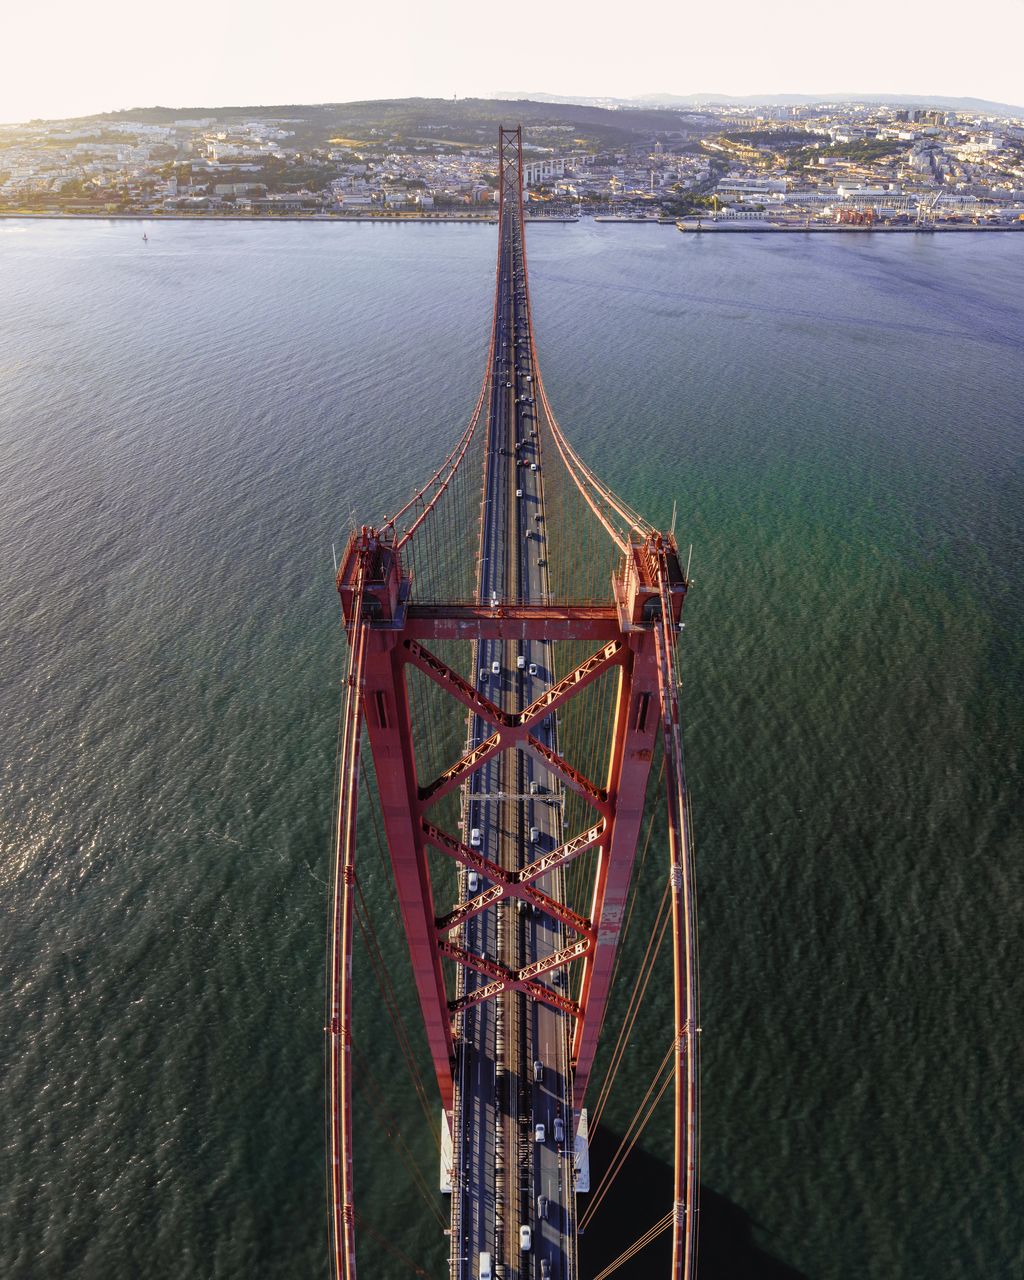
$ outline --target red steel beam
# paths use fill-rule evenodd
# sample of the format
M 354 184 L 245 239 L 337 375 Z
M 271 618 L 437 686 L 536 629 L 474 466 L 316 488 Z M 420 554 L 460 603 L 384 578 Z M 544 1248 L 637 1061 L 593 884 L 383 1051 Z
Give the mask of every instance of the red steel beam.
M 522 890 L 522 896 L 538 910 L 558 920 L 581 936 L 594 937 L 592 922 L 538 889 L 525 886 Z
M 429 1047 L 443 1107 L 450 1114 L 453 1104 L 453 1073 L 455 1057 L 442 968 L 436 943 L 435 916 L 427 859 L 419 819 L 420 802 L 413 750 L 413 736 L 402 660 L 395 647 L 396 633 L 391 630 L 372 631 L 365 666 L 364 699 L 365 719 L 376 766 L 377 781 L 392 870 Z
M 438 943 L 439 953 L 464 967 L 483 974 L 496 982 L 502 982 L 509 986 L 514 985 L 517 975 L 505 965 L 447 940 L 443 940 Z
M 598 787 L 556 752 L 528 733 L 524 726 L 504 727 L 462 756 L 427 785 L 419 788 L 419 799 L 423 810 L 435 803 L 463 783 L 485 763 L 506 749 L 517 747 L 525 750 L 562 775 L 565 782 L 603 815 L 610 815 L 611 809 L 606 789 Z
M 528 884 L 567 863 L 580 854 L 598 843 L 607 828 L 606 822 L 602 819 L 593 827 L 534 860 L 518 872 L 519 883 Z
M 473 640 L 550 641 L 586 640 L 602 643 L 621 637 L 621 626 L 616 606 L 534 605 L 501 605 L 497 609 L 468 603 L 463 605 L 411 604 L 407 607 L 404 634 L 411 638 L 423 640 Z
M 536 982 L 535 978 L 585 954 L 593 944 L 591 938 L 584 938 L 553 954 L 515 971 L 509 970 L 504 966 L 451 943 L 440 943 L 441 952 L 452 960 L 489 977 L 493 980 L 467 993 L 462 997 L 449 1002 L 449 1010 L 454 1014 L 473 1006 L 495 998 L 506 991 L 519 990 L 537 1000 L 579 1019 L 581 1006 L 567 997 L 562 996 L 540 983 Z
M 625 661 L 626 647 L 622 638 L 610 641 L 598 652 L 592 655 L 571 672 L 553 685 L 519 714 L 515 723 L 528 726 L 552 713 L 575 694 L 597 679 L 613 666 Z
M 451 932 L 496 903 L 509 898 L 520 898 L 546 914 L 560 921 L 579 934 L 589 936 L 593 934 L 591 921 L 539 890 L 523 885 L 508 886 L 501 884 L 496 884 L 456 907 L 435 921 L 438 937 Z
M 614 808 L 609 802 L 607 790 L 598 787 L 572 766 L 556 752 L 531 735 L 526 738 L 526 749 L 543 763 L 560 774 L 569 787 L 580 795 L 605 817 L 610 817 Z
M 623 668 L 617 703 L 607 791 L 615 812 L 611 832 L 600 850 L 590 913 L 597 935 L 597 944 L 584 961 L 580 1003 L 586 1013 L 576 1028 L 572 1049 L 574 1108 L 581 1109 L 606 1011 L 616 953 L 643 814 L 647 786 L 660 715 L 658 671 L 653 635 L 633 632 L 632 666 Z
M 626 647 L 622 638 L 609 642 L 519 712 L 504 711 L 424 646 L 414 640 L 406 640 L 403 645 L 409 661 L 433 680 L 439 687 L 497 728 L 527 727 L 555 711 L 570 698 L 601 676 L 613 665 L 618 665 L 625 661 Z
M 427 841 L 435 848 L 450 855 L 457 861 L 471 870 L 475 870 L 494 882 L 501 884 L 510 883 L 513 872 L 507 871 L 498 864 L 486 858 L 476 849 L 461 842 L 424 818 L 421 818 L 421 828 Z
M 440 659 L 415 640 L 405 640 L 404 649 L 408 656 L 408 661 L 437 683 L 440 688 L 462 703 L 472 712 L 497 727 L 513 724 L 513 718 L 494 703 Z
M 435 922 L 439 935 L 449 932 L 503 898 L 519 898 L 554 916 L 580 934 L 591 934 L 591 922 L 531 885 L 556 867 L 564 865 L 598 842 L 606 826 L 603 820 L 594 827 L 544 855 L 520 870 L 506 870 L 424 819 L 421 825 L 427 842 L 468 868 L 476 870 L 492 881 L 492 887 L 459 904 Z
M 593 937 L 583 937 L 552 953 L 522 966 L 517 972 L 517 980 L 531 979 L 558 968 L 589 953 L 593 946 Z
M 519 989 L 536 1001 L 544 1003 L 573 1018 L 577 1018 L 580 1013 L 580 1006 L 568 997 L 561 996 L 542 984 L 531 981 L 518 984 L 514 984 L 500 980 L 474 989 L 458 999 L 449 1002 L 449 1009 L 453 1016 L 475 1005 L 494 999 L 508 989 Z
M 488 908 L 508 896 L 505 887 L 499 883 L 455 907 L 449 912 L 435 921 L 438 937 L 451 932 Z
M 602 819 L 593 827 L 536 859 L 521 870 L 506 870 L 483 856 L 472 847 L 464 844 L 425 819 L 421 819 L 422 830 L 428 842 L 440 851 L 448 854 L 467 868 L 477 870 L 490 879 L 510 889 L 517 884 L 527 884 L 568 862 L 598 842 L 607 826 Z
M 450 941 L 444 940 L 439 943 L 438 948 L 441 954 L 465 967 L 481 973 L 493 980 L 504 984 L 505 989 L 516 988 L 522 989 L 523 983 L 572 961 L 587 953 L 593 945 L 593 938 L 581 938 L 561 949 L 515 970 Z
M 499 731 L 464 755 L 429 784 L 419 789 L 418 796 L 420 807 L 425 809 L 458 787 L 484 764 L 499 753 L 509 745 L 504 731 Z

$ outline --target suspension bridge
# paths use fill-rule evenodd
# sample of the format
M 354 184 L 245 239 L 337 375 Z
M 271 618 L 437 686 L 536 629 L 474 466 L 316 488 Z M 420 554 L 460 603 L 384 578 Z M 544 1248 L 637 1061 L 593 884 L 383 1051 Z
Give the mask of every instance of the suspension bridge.
M 366 928 L 356 844 L 360 785 L 382 832 L 443 1118 L 444 1179 L 450 1191 L 449 1280 L 603 1280 L 660 1234 L 671 1232 L 671 1280 L 692 1280 L 697 1266 L 699 1163 L 699 999 L 694 874 L 678 700 L 677 641 L 688 583 L 673 534 L 658 531 L 593 474 L 558 425 L 541 378 L 533 329 L 523 223 L 521 129 L 499 131 L 500 216 L 493 317 L 482 388 L 467 426 L 435 473 L 390 520 L 352 532 L 336 576 L 349 648 L 339 738 L 338 798 L 328 945 L 326 1123 L 330 1268 L 334 1280 L 354 1280 L 363 1225 L 353 1178 L 353 1084 L 359 1050 L 352 1034 L 354 934 Z M 584 1207 L 577 1185 L 580 1123 L 615 974 L 653 762 L 660 753 L 668 809 L 664 895 L 629 1017 L 647 986 L 656 939 L 671 930 L 674 1014 L 659 1072 L 637 1112 L 638 1133 L 670 1087 L 674 1096 L 673 1199 L 656 1222 L 596 1276 L 581 1277 L 576 1239 L 601 1198 L 613 1203 L 619 1152 Z M 365 787 L 364 745 L 371 755 L 377 798 Z M 628 1017 L 612 1065 L 628 1039 Z

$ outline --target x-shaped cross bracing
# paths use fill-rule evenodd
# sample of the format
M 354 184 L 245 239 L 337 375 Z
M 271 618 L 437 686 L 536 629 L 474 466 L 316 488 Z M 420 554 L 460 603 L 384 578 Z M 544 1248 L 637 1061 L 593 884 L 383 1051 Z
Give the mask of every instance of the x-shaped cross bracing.
M 481 719 L 495 727 L 496 732 L 464 754 L 430 783 L 418 789 L 421 810 L 432 805 L 466 781 L 468 777 L 501 752 L 510 748 L 524 750 L 560 775 L 567 786 L 579 794 L 606 818 L 612 817 L 606 789 L 594 783 L 533 734 L 529 730 L 611 668 L 625 664 L 629 651 L 621 639 L 608 642 L 520 712 L 505 712 L 417 640 L 405 640 L 404 645 L 406 660 L 424 673 Z
M 495 903 L 507 898 L 518 898 L 553 916 L 581 935 L 593 937 L 592 923 L 533 886 L 534 882 L 558 867 L 564 865 L 600 842 L 607 826 L 604 820 L 519 870 L 507 870 L 423 819 L 421 825 L 426 840 L 435 848 L 446 853 L 471 870 L 475 870 L 494 883 L 489 888 L 435 921 L 440 935 L 446 934 Z
M 493 998 L 506 990 L 519 990 L 544 1003 L 578 1017 L 581 1007 L 574 1001 L 557 993 L 534 979 L 588 953 L 594 944 L 593 937 L 582 938 L 562 949 L 516 970 L 447 941 L 438 944 L 441 954 L 490 978 L 491 982 L 466 992 L 462 998 L 448 1002 L 448 1008 L 453 1015 L 471 1006 Z
M 580 1006 L 533 979 L 593 950 L 597 935 L 593 922 L 536 887 L 535 881 L 610 838 L 614 822 L 614 808 L 604 787 L 596 785 L 531 731 L 569 700 L 613 668 L 626 665 L 630 651 L 622 638 L 614 637 L 520 711 L 509 711 L 499 706 L 418 640 L 404 639 L 399 650 L 400 660 L 417 668 L 495 731 L 473 747 L 429 783 L 418 787 L 421 835 L 428 843 L 489 880 L 489 887 L 434 921 L 439 953 L 492 979 L 447 1005 L 453 1014 L 513 988 L 579 1017 Z M 424 811 L 462 785 L 494 757 L 511 748 L 526 752 L 559 776 L 565 786 L 582 796 L 598 813 L 598 820 L 589 830 L 538 857 L 525 868 L 507 870 L 426 820 Z M 551 916 L 579 936 L 555 957 L 548 957 L 515 972 L 453 943 L 452 932 L 493 905 L 514 897 Z

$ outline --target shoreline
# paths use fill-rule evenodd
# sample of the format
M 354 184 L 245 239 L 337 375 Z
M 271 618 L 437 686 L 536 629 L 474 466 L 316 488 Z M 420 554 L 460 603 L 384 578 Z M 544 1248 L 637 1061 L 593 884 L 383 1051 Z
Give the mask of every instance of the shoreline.
M 810 224 L 804 225 L 775 224 L 736 220 L 703 223 L 679 220 L 674 224 L 681 233 L 703 234 L 707 232 L 715 234 L 758 233 L 781 234 L 852 234 L 859 235 L 882 234 L 906 234 L 1024 232 L 1024 223 L 978 225 L 974 224 L 900 225 Z
M 265 222 L 295 221 L 300 222 L 333 223 L 358 222 L 366 223 L 381 222 L 403 222 L 416 223 L 447 222 L 476 225 L 497 225 L 497 218 L 491 215 L 409 215 L 397 214 L 385 215 L 258 214 L 91 212 L 74 213 L 42 212 L 17 212 L 0 210 L 0 219 L 59 220 L 63 221 L 84 220 L 163 222 L 172 221 Z M 568 221 L 568 219 L 540 218 L 533 221 Z
M 497 225 L 497 218 L 491 215 L 409 215 L 405 214 L 379 215 L 267 214 L 242 214 L 184 213 L 168 214 L 130 213 L 98 213 L 15 212 L 0 210 L 0 220 L 18 219 L 71 221 L 80 220 L 129 221 L 156 223 L 174 221 L 351 223 L 411 223 L 415 224 L 450 223 L 465 225 Z M 538 216 L 524 219 L 531 224 L 546 223 L 564 225 L 579 222 L 578 217 Z
M 539 216 L 525 219 L 530 224 L 572 225 L 585 220 L 606 225 L 632 225 L 673 226 L 682 233 L 701 234 L 897 234 L 955 234 L 1001 232 L 1024 233 L 1024 222 L 979 225 L 968 223 L 925 225 L 859 225 L 826 223 L 796 224 L 761 223 L 744 220 L 699 221 L 690 219 L 622 217 L 584 215 L 580 217 Z M 322 214 L 101 213 L 12 212 L 0 210 L 0 220 L 27 220 L 135 222 L 155 223 L 176 221 L 244 223 L 267 222 L 296 222 L 321 224 L 376 223 L 424 225 L 433 224 L 487 226 L 497 225 L 497 218 L 490 215 L 437 214 L 433 215 L 402 214 L 352 215 Z

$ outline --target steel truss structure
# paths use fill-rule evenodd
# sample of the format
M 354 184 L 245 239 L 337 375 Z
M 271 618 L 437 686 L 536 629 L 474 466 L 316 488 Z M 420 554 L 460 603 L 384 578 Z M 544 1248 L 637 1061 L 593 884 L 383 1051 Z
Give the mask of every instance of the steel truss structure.
M 658 735 L 665 753 L 675 977 L 675 1201 L 672 1280 L 691 1280 L 695 1268 L 698 1189 L 699 1039 L 695 899 L 682 750 L 675 644 L 687 589 L 674 538 L 643 523 L 591 474 L 561 434 L 540 383 L 539 390 L 555 441 L 569 475 L 622 554 L 605 604 L 440 603 L 416 600 L 416 584 L 405 563 L 405 548 L 465 455 L 465 437 L 435 478 L 435 491 L 411 531 L 400 535 L 394 522 L 352 534 L 336 578 L 350 647 L 343 716 L 329 971 L 328 1078 L 329 1217 L 333 1275 L 343 1280 L 356 1276 L 351 1119 L 351 983 L 357 786 L 363 730 L 372 753 L 391 868 L 441 1105 L 451 1115 L 456 1054 L 453 1021 L 464 1009 L 515 989 L 572 1017 L 573 1106 L 583 1105 L 605 1016 Z M 593 809 L 589 828 L 512 872 L 437 824 L 433 808 L 491 760 L 509 750 L 532 756 Z M 516 712 L 501 708 L 439 657 L 432 646 L 446 640 L 588 642 L 591 655 Z M 476 954 L 452 939 L 463 923 L 497 903 L 517 899 L 562 923 L 571 939 L 561 950 L 515 969 Z M 610 672 L 616 683 L 607 775 L 587 778 L 536 734 L 537 726 Z M 416 729 L 407 682 L 411 667 L 486 726 L 489 734 L 433 777 L 419 777 L 413 745 Z M 596 871 L 586 916 L 536 887 L 543 875 L 596 849 Z M 485 877 L 489 887 L 451 909 L 438 912 L 431 880 L 430 849 Z M 520 130 L 501 130 L 499 141 L 501 207 L 512 201 L 522 220 L 522 146 Z M 578 959 L 583 976 L 575 999 L 536 980 L 543 974 Z M 486 976 L 487 981 L 455 999 L 446 988 L 443 958 Z

